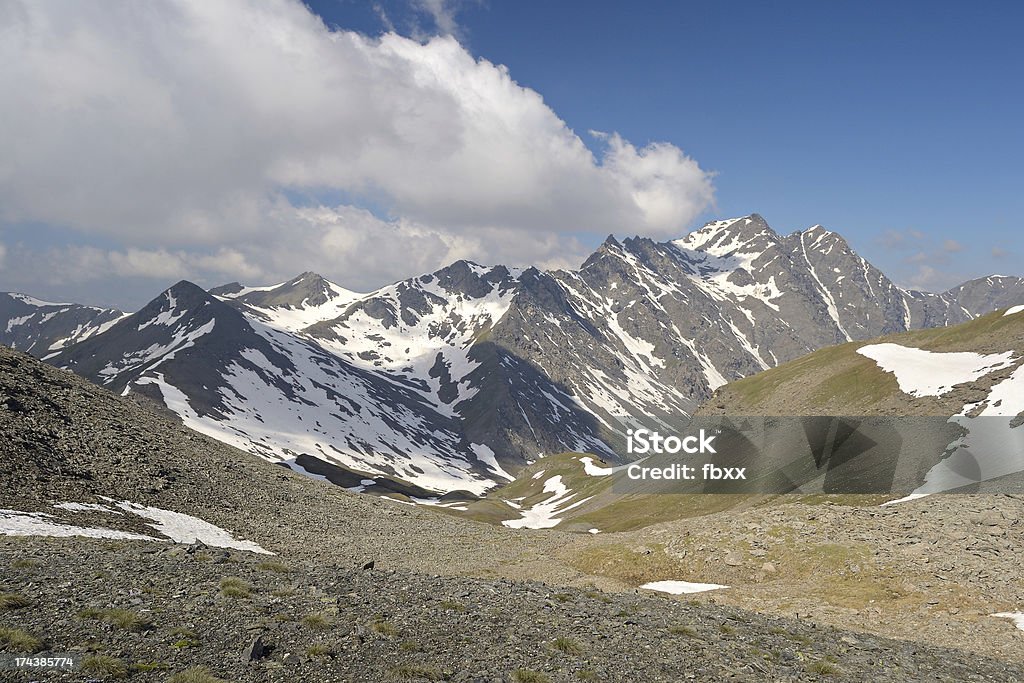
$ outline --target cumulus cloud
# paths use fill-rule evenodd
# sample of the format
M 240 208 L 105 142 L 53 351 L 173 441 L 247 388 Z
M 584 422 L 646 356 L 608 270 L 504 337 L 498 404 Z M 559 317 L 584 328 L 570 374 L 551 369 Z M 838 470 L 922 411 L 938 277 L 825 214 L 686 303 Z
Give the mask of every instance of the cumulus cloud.
M 963 251 L 967 248 L 964 245 L 953 239 L 946 239 L 943 243 L 942 247 L 945 252 L 950 253 L 958 253 Z
M 538 251 L 552 255 L 535 262 L 539 268 L 576 267 L 589 252 L 577 238 L 559 233 L 539 234 L 533 242 L 517 239 L 518 233 L 500 228 L 483 229 L 470 236 L 458 236 L 404 219 L 381 220 L 367 210 L 349 206 L 296 208 L 281 202 L 266 211 L 262 238 L 210 250 L 199 248 L 104 248 L 80 244 L 38 249 L 22 243 L 15 246 L 9 267 L 2 271 L 4 282 L 34 291 L 31 280 L 44 272 L 48 286 L 77 287 L 107 280 L 112 276 L 123 279 L 149 278 L 168 283 L 187 278 L 207 287 L 236 279 L 248 283 L 271 283 L 309 269 L 330 275 L 349 288 L 366 291 L 388 282 L 425 272 L 462 258 L 485 263 L 487 255 L 503 248 L 511 263 L 529 263 Z M 150 298 L 155 292 L 146 290 L 143 298 Z
M 604 150 L 595 155 L 537 93 L 516 83 L 505 67 L 472 57 L 451 34 L 421 42 L 390 33 L 377 38 L 328 28 L 298 0 L 180 0 L 160 3 L 46 2 L 9 1 L 0 4 L 0 120 L 0 227 L 29 223 L 56 226 L 118 246 L 80 257 L 99 268 L 187 274 L 198 268 L 220 268 L 241 276 L 298 268 L 296 255 L 328 261 L 327 275 L 364 282 L 410 274 L 411 268 L 435 268 L 456 254 L 473 254 L 482 261 L 546 262 L 577 255 L 580 232 L 679 235 L 713 200 L 712 176 L 674 145 L 657 142 L 638 148 L 614 133 L 603 136 Z M 444 33 L 457 34 L 453 4 L 438 0 L 418 0 Z M 286 199 L 303 193 L 344 198 L 343 202 L 313 202 L 313 208 Z M 399 246 L 381 250 L 382 239 L 406 240 Z M 284 243 L 293 256 L 272 253 Z M 375 216 L 358 210 L 356 206 L 373 206 Z

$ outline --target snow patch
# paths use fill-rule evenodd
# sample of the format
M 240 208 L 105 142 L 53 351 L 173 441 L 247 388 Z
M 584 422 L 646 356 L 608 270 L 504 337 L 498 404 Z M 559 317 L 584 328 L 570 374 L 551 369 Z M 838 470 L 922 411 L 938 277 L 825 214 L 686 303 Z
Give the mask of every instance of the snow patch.
M 919 499 L 931 495 L 928 493 L 912 493 L 908 495 L 894 500 L 885 502 L 880 506 L 887 506 L 894 505 Z
M 0 509 L 0 535 L 19 536 L 68 537 L 80 537 L 128 540 L 164 541 L 164 539 L 134 533 L 103 528 L 83 527 L 65 524 L 44 513 L 33 513 L 4 509 Z
M 563 484 L 561 475 L 555 475 L 544 482 L 543 492 L 553 494 L 548 498 L 527 510 L 521 510 L 521 519 L 505 520 L 501 523 L 508 528 L 523 528 L 536 529 L 551 528 L 560 523 L 561 519 L 555 516 L 562 514 L 586 502 L 590 497 L 566 505 L 576 494 L 572 492 Z
M 481 444 L 471 443 L 470 446 L 477 457 L 489 470 L 498 476 L 511 481 L 516 478 L 503 469 L 497 461 L 494 451 L 488 446 Z
M 268 555 L 274 554 L 254 543 L 243 539 L 237 539 L 229 532 L 215 525 L 190 515 L 101 496 L 109 505 L 92 503 L 62 502 L 54 504 L 53 508 L 74 512 L 99 512 L 123 514 L 116 509 L 150 520 L 147 524 L 165 538 L 99 527 L 85 527 L 68 524 L 52 515 L 4 509 L 0 509 L 0 535 L 64 537 L 83 537 L 164 542 L 169 540 L 173 542 L 188 544 L 199 542 L 209 546 L 233 549 Z
M 268 555 L 274 554 L 255 543 L 245 540 L 235 539 L 230 532 L 203 520 L 186 514 L 143 505 L 126 501 L 117 502 L 112 499 L 104 498 L 126 512 L 151 520 L 148 525 L 174 542 L 188 544 L 199 542 L 209 546 L 233 549 Z
M 640 588 L 667 593 L 675 595 L 696 593 L 728 588 L 728 586 L 708 583 L 699 583 L 671 580 L 665 580 L 648 583 L 640 586 Z
M 986 355 L 970 352 L 933 352 L 891 343 L 863 346 L 856 352 L 875 361 L 880 368 L 895 375 L 901 391 L 915 397 L 930 396 L 941 396 L 951 391 L 957 385 L 974 381 L 994 371 L 1008 367 L 1013 363 L 1013 352 Z
M 578 459 L 584 466 L 584 472 L 589 476 L 607 476 L 613 473 L 614 469 L 609 467 L 602 467 L 595 464 L 594 460 L 590 457 L 582 457 Z
M 1024 305 L 1020 305 L 1009 308 L 1004 314 L 1003 317 L 1011 316 L 1024 311 Z
M 1017 629 L 1024 631 L 1024 612 L 1002 612 L 989 615 L 993 617 L 1008 619 L 1013 622 Z

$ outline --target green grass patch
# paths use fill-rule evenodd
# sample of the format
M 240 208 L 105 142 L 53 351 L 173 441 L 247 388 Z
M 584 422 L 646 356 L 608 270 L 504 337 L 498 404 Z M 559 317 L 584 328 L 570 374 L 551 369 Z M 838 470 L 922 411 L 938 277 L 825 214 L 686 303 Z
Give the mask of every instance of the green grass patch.
M 134 611 L 122 608 L 87 608 L 78 613 L 81 618 L 96 620 L 109 624 L 116 628 L 136 632 L 140 632 L 152 628 L 152 623 Z
M 841 669 L 838 666 L 831 662 L 823 660 L 818 660 L 807 665 L 806 670 L 810 673 L 821 675 L 838 675 L 842 673 Z
M 584 648 L 581 644 L 574 640 L 566 637 L 556 637 L 551 643 L 551 647 L 555 650 L 564 654 L 573 655 L 579 655 L 584 652 Z
M 180 672 L 174 674 L 167 679 L 167 683 L 226 683 L 226 681 L 215 676 L 206 668 L 201 666 L 191 667 Z
M 128 674 L 128 668 L 122 660 L 114 657 L 102 654 L 89 654 L 82 658 L 80 669 L 82 672 L 91 676 L 95 676 L 106 679 L 115 678 L 125 678 Z
M 169 632 L 169 636 L 173 639 L 172 646 L 179 649 L 190 647 L 196 647 L 200 645 L 200 640 L 196 632 L 189 628 L 185 627 L 175 627 Z
M 31 600 L 17 593 L 0 593 L 0 612 L 11 611 L 26 608 L 32 604 Z
M 306 648 L 306 655 L 312 657 L 332 657 L 336 654 L 334 649 L 326 644 L 316 643 Z
M 605 593 L 597 590 L 589 590 L 584 593 L 585 596 L 591 599 L 593 599 L 606 604 L 611 603 L 612 601 L 611 597 Z
M 399 631 L 397 627 L 389 621 L 383 620 L 377 620 L 371 623 L 370 627 L 373 632 L 386 636 L 391 637 L 398 635 Z
M 258 569 L 265 571 L 276 573 L 289 573 L 291 569 L 288 565 L 276 560 L 266 560 L 261 562 L 257 565 Z
M 333 620 L 328 615 L 321 613 L 310 613 L 302 618 L 302 624 L 313 630 L 326 630 L 331 628 L 334 624 Z
M 667 555 L 661 545 L 651 546 L 648 552 L 618 543 L 610 543 L 583 549 L 570 560 L 573 566 L 586 574 L 615 578 L 631 585 L 637 585 L 678 576 L 683 569 L 680 562 Z
M 10 627 L 0 627 L 0 643 L 5 649 L 16 652 L 23 652 L 34 653 L 40 651 L 43 645 L 42 640 L 23 630 Z
M 237 599 L 241 599 L 250 597 L 252 590 L 251 584 L 238 577 L 226 577 L 219 582 L 220 595 Z

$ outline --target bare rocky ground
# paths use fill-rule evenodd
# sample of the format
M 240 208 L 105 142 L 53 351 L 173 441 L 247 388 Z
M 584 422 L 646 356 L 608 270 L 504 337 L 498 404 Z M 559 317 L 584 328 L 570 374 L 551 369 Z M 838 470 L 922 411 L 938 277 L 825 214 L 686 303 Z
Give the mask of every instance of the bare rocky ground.
M 147 406 L 137 405 L 25 356 L 0 349 L 0 508 L 45 512 L 66 523 L 153 533 L 143 522 L 124 516 L 55 511 L 55 502 L 97 502 L 103 496 L 188 513 L 260 544 L 275 556 L 154 542 L 0 537 L 0 652 L 77 652 L 90 657 L 90 670 L 64 674 L 0 671 L 0 680 L 146 680 L 203 683 L 204 677 L 173 678 L 197 665 L 224 681 L 456 680 L 499 681 L 855 680 L 1024 681 L 1020 649 L 995 650 L 980 640 L 1020 637 L 1007 622 L 988 621 L 977 638 L 935 638 L 929 621 L 900 641 L 826 626 L 827 615 L 804 610 L 819 598 L 792 594 L 806 584 L 803 562 L 819 569 L 824 583 L 854 573 L 846 547 L 893 525 L 920 522 L 922 542 L 946 551 L 950 518 L 904 508 L 867 523 L 845 509 L 824 512 L 821 522 L 806 517 L 829 506 L 779 506 L 748 510 L 764 517 L 710 516 L 608 537 L 505 529 L 348 492 L 293 474 L 167 421 Z M 1009 560 L 963 564 L 961 556 L 947 551 L 953 579 L 988 570 L 986 590 L 1006 608 L 1014 608 Z M 729 581 L 735 588 L 689 600 L 634 592 L 644 578 Z M 1006 537 L 985 533 L 1010 552 L 1020 545 L 1019 500 L 1005 499 Z M 863 615 L 841 614 L 831 621 L 860 631 L 883 630 L 900 615 L 899 603 L 877 627 L 867 606 Z M 754 563 L 782 550 L 775 593 L 755 592 L 773 584 Z M 800 552 L 805 541 L 822 542 L 835 535 L 834 550 Z M 882 568 L 898 577 L 905 551 L 894 551 Z M 772 616 L 712 602 L 730 602 L 794 616 Z M 866 575 L 870 561 L 856 552 L 853 558 Z M 718 560 L 734 574 L 718 574 Z M 257 638 L 265 651 L 252 653 Z
M 30 675 L 4 671 L 5 680 L 163 680 L 199 665 L 216 678 L 233 681 L 401 681 L 406 680 L 501 681 L 794 681 L 801 680 L 902 681 L 1024 681 L 1024 667 L 963 652 L 836 630 L 804 621 L 766 616 L 729 607 L 696 604 L 648 595 L 614 594 L 521 581 L 445 577 L 419 572 L 353 569 L 194 546 L 53 539 L 6 539 L 0 546 L 0 565 L 5 567 L 4 589 L 24 597 L 29 604 L 4 612 L 2 623 L 39 637 L 44 649 L 89 657 L 87 671 Z
M 1014 495 L 951 495 L 950 493 L 881 508 L 873 495 L 836 505 L 843 498 L 803 497 L 793 503 L 781 498 L 743 509 L 651 526 L 633 534 L 602 535 L 564 554 L 566 561 L 588 573 L 613 578 L 627 585 L 676 576 L 693 581 L 729 585 L 730 589 L 701 594 L 698 599 L 903 639 L 968 650 L 1011 661 L 1024 662 L 1024 632 L 993 613 L 1024 611 L 1024 571 L 1021 566 L 1021 549 L 1024 545 L 1024 500 Z

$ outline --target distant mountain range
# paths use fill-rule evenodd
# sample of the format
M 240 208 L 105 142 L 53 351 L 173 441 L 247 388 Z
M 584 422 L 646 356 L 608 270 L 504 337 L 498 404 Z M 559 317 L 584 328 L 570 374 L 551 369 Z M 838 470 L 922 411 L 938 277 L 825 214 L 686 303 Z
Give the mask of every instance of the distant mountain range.
M 541 455 L 569 451 L 589 452 L 616 463 L 624 458 L 624 433 L 627 428 L 680 429 L 694 410 L 720 386 L 837 343 L 969 321 L 991 311 L 1024 302 L 1024 280 L 1012 276 L 973 280 L 940 295 L 903 290 L 851 249 L 841 236 L 818 226 L 781 237 L 758 215 L 711 223 L 681 239 L 660 243 L 645 238 L 607 239 L 577 271 L 485 267 L 465 261 L 364 294 L 349 291 L 311 272 L 274 286 L 245 287 L 235 282 L 207 291 L 183 280 L 131 315 L 72 304 L 48 304 L 20 294 L 0 295 L 0 342 L 28 352 L 122 394 L 140 394 L 159 401 L 195 429 L 263 457 L 358 490 L 398 490 L 424 502 L 450 505 L 439 494 L 463 491 L 478 495 L 506 481 Z

